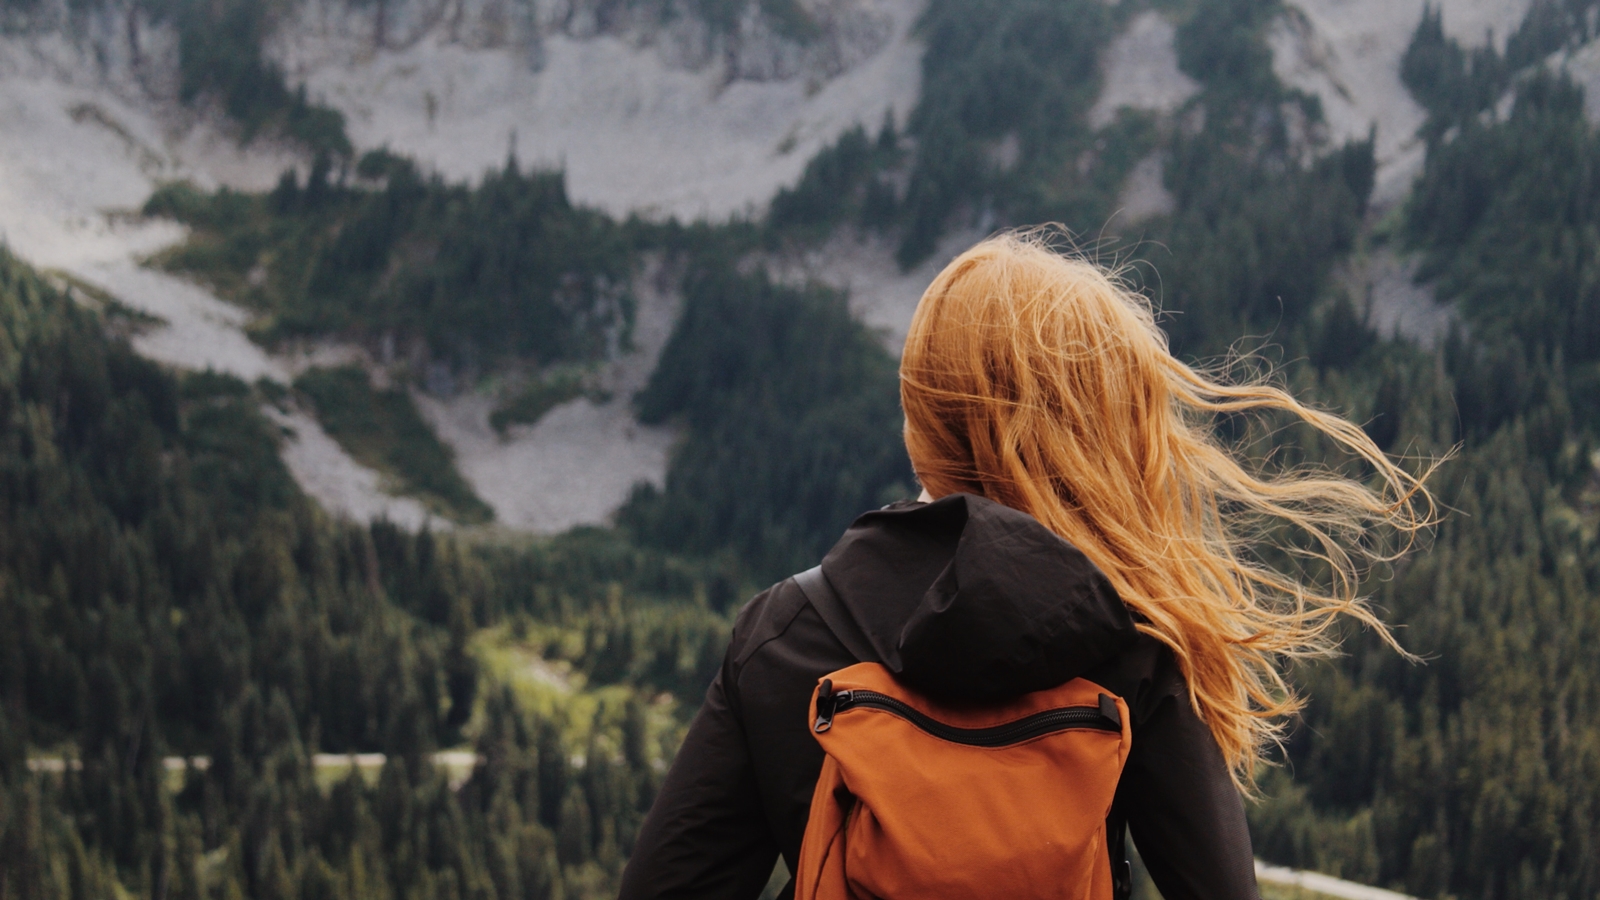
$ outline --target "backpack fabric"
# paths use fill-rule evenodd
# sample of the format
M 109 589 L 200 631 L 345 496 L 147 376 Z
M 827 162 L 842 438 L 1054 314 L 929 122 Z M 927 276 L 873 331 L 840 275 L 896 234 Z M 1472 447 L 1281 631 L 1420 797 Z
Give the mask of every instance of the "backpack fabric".
M 904 685 L 882 664 L 867 662 L 836 671 L 820 680 L 810 706 L 810 730 L 825 752 L 795 873 L 795 900 L 879 900 L 961 898 L 1112 900 L 1115 892 L 1107 845 L 1107 819 L 1131 745 L 1131 718 L 1124 700 L 1084 677 L 1000 703 L 938 702 Z

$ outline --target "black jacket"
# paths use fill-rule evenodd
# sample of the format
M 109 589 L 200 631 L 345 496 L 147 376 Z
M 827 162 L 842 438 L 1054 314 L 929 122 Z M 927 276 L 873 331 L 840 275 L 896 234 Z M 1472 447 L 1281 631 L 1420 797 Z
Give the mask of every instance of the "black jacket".
M 1166 899 L 1253 900 L 1257 897 L 1251 848 L 1242 803 L 1209 730 L 1196 716 L 1171 652 L 1139 631 L 1103 574 L 1081 553 L 1027 515 L 978 497 L 957 494 L 930 504 L 900 504 L 861 516 L 825 558 L 821 567 L 856 632 L 843 642 L 792 578 L 755 597 L 739 615 L 724 662 L 641 829 L 621 886 L 622 899 L 753 900 L 762 892 L 779 853 L 793 871 L 823 756 L 807 725 L 808 704 L 820 676 L 859 661 L 844 645 L 869 642 L 875 656 L 908 684 L 936 697 L 1000 698 L 1043 689 L 1082 675 L 1125 697 L 1133 717 L 1133 742 L 1111 817 L 1117 845 L 1125 821 L 1158 888 Z

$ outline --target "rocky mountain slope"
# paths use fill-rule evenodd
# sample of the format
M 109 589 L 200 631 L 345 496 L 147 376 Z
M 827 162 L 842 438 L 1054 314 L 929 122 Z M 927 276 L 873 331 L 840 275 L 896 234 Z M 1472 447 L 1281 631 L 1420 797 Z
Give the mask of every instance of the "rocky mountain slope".
M 454 179 L 475 178 L 504 160 L 509 147 L 530 164 L 564 168 L 572 197 L 617 215 L 718 219 L 762 208 L 778 187 L 795 182 L 807 160 L 853 124 L 876 126 L 888 111 L 904 120 L 916 102 L 921 51 L 909 33 L 922 5 L 914 0 L 834 0 L 805 4 L 819 31 L 802 42 L 784 37 L 750 7 L 729 34 L 716 34 L 699 18 L 681 14 L 665 22 L 625 8 L 607 15 L 599 4 L 442 3 L 418 0 L 353 11 L 341 0 L 307 3 L 269 49 L 294 82 L 305 82 L 314 98 L 345 113 L 352 139 L 361 147 L 386 146 Z
M 913 28 L 922 6 L 918 0 L 819 0 L 804 3 L 813 32 L 786 33 L 781 22 L 749 13 L 717 30 L 696 17 L 654 17 L 581 0 L 539 5 L 502 0 L 401 0 L 354 9 L 339 0 L 313 0 L 276 25 L 267 52 L 314 101 L 342 111 L 357 148 L 389 147 L 452 179 L 472 179 L 513 153 L 524 162 L 563 167 L 573 201 L 623 215 L 722 219 L 759 214 L 775 191 L 796 181 L 809 158 L 855 124 L 875 127 L 887 113 L 903 124 L 917 102 L 921 46 Z M 357 348 L 310 347 L 270 354 L 244 336 L 248 315 L 189 282 L 140 266 L 144 257 L 184 237 L 180 227 L 133 215 L 155 186 L 170 179 L 264 191 L 285 167 L 310 164 L 299 150 L 258 138 L 243 149 L 219 112 L 178 103 L 171 28 L 111 9 L 51 22 L 45 14 L 0 39 L 0 234 L 19 256 L 92 286 L 159 320 L 134 338 L 139 351 L 164 363 L 284 382 L 326 354 L 373 362 Z M 488 426 L 489 401 L 474 391 L 418 399 L 419 408 L 457 455 L 458 467 L 503 524 L 545 532 L 605 519 L 637 481 L 661 482 L 673 433 L 634 423 L 626 399 L 643 385 L 669 332 L 678 300 L 640 275 L 637 348 L 607 365 L 608 402 L 579 397 L 503 437 Z M 1399 61 L 1424 2 L 1295 0 L 1271 31 L 1275 71 L 1285 83 L 1320 98 L 1328 140 L 1357 139 L 1376 129 L 1378 211 L 1398 203 L 1422 164 L 1421 111 L 1399 80 Z M 934 255 L 908 273 L 896 266 L 890 242 L 848 234 L 776 265 L 782 273 L 848 289 L 856 311 L 895 344 L 925 283 L 947 257 L 992 226 L 980 217 L 946 237 Z M 1196 86 L 1178 67 L 1171 21 L 1147 11 L 1132 17 L 1102 57 L 1103 89 L 1089 124 L 1103 128 L 1123 106 L 1172 117 L 1184 109 Z M 416 526 L 429 517 L 419 503 L 382 492 L 379 478 L 345 454 L 309 415 L 280 410 L 285 458 L 303 486 L 331 509 L 360 519 L 381 516 Z M 1345 275 L 1382 329 L 1431 340 L 1446 322 L 1404 260 L 1382 254 L 1352 261 Z M 1525 13 L 1525 1 L 1447 0 L 1441 6 L 1446 30 L 1467 44 L 1510 33 Z M 1159 154 L 1131 169 L 1112 230 L 1133 231 L 1141 219 L 1168 210 Z M 1600 57 L 1593 46 L 1558 62 L 1582 80 L 1600 79 Z
M 653 23 L 601 21 L 593 8 L 550 7 L 539 21 L 521 21 L 506 4 L 414 4 L 383 5 L 383 23 L 334 3 L 305 3 L 298 19 L 280 26 L 269 51 L 320 100 L 344 111 L 358 147 L 388 146 L 449 177 L 471 179 L 515 154 L 538 165 L 564 166 L 573 198 L 617 213 L 722 218 L 756 209 L 841 131 L 897 110 L 902 117 L 915 102 L 919 54 L 908 33 L 919 8 L 915 2 L 844 2 L 818 8 L 826 32 L 799 45 L 756 21 L 742 21 L 731 36 L 714 37 L 693 20 L 655 29 Z M 168 364 L 286 382 L 298 371 L 329 354 L 326 346 L 274 357 L 244 337 L 247 315 L 188 282 L 140 266 L 142 258 L 184 237 L 180 228 L 133 215 L 157 184 L 183 178 L 204 187 L 265 190 L 285 167 L 309 165 L 297 151 L 258 140 L 240 149 L 226 121 L 213 110 L 186 110 L 175 97 L 171 34 L 149 23 L 123 31 L 120 16 L 107 12 L 19 31 L 0 40 L 0 234 L 23 259 L 72 276 L 161 321 L 134 338 L 139 351 Z M 633 423 L 626 399 L 643 386 L 671 326 L 676 301 L 641 279 L 634 349 L 600 375 L 614 401 L 573 400 L 531 428 L 501 438 L 487 424 L 487 404 L 476 394 L 421 399 L 420 409 L 456 451 L 462 472 L 508 526 L 549 532 L 605 519 L 637 481 L 661 481 L 672 433 Z M 331 510 L 358 518 L 386 517 L 415 527 L 428 518 L 419 503 L 379 491 L 380 479 L 340 450 L 309 415 L 279 412 L 288 437 L 283 454 L 303 487 Z

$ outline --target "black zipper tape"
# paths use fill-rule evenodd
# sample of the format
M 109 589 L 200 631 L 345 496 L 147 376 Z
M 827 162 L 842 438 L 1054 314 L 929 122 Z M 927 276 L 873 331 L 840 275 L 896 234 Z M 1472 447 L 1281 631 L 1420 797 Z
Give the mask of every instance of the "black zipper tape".
M 919 729 L 935 737 L 958 744 L 989 748 L 1008 746 L 1056 732 L 1073 729 L 1088 729 L 1121 733 L 1120 713 L 1113 698 L 1100 693 L 1098 706 L 1079 706 L 1045 710 L 1008 723 L 984 728 L 961 728 L 937 721 L 902 701 L 875 691 L 857 689 L 833 692 L 831 680 L 825 680 L 818 690 L 814 731 L 821 734 L 831 729 L 834 716 L 845 710 L 858 708 L 885 711 L 904 719 Z

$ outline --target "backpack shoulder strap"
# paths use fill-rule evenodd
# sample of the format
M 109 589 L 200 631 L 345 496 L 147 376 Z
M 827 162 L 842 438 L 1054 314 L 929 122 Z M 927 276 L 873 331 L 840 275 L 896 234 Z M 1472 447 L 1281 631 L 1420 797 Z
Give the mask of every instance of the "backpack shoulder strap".
M 819 565 L 795 575 L 794 580 L 810 603 L 845 648 L 861 662 L 879 662 L 879 655 L 834 590 Z

